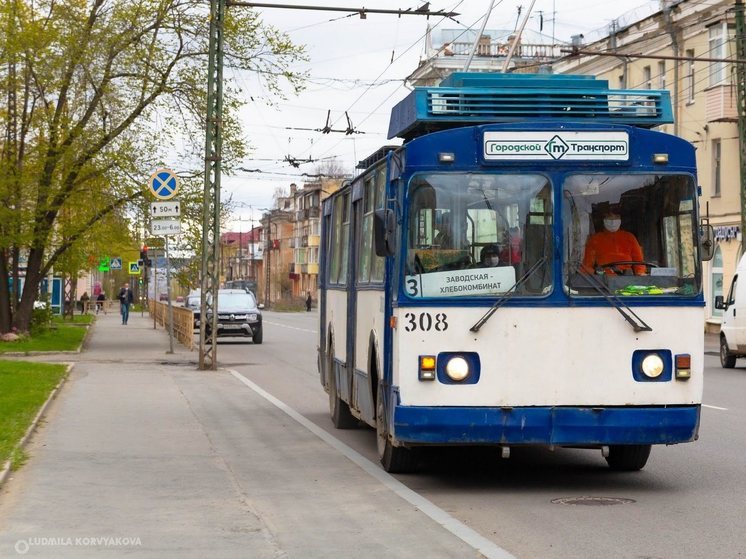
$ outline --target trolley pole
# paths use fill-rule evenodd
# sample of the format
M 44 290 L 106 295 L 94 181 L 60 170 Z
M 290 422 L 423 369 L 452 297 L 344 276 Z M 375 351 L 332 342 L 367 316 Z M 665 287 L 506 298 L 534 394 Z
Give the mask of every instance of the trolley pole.
M 223 93 L 223 69 L 225 0 L 210 0 L 210 16 L 207 97 L 203 219 L 201 283 L 199 366 L 200 370 L 217 370 L 217 316 L 219 283 L 220 185 L 222 161 L 222 115 Z M 209 334 L 207 330 L 207 321 L 211 321 Z

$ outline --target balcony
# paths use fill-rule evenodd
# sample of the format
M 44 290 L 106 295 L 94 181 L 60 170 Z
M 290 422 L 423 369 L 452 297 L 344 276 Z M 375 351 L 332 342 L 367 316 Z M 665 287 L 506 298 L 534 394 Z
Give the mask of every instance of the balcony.
M 305 274 L 314 274 L 318 275 L 319 271 L 319 264 L 317 263 L 308 263 L 310 264 L 305 264 L 301 265 L 301 272 Z
M 311 235 L 307 236 L 307 246 L 310 247 L 316 247 L 320 246 L 320 236 L 316 235 Z
M 311 218 L 318 218 L 320 215 L 320 207 L 316 206 L 317 207 L 312 207 L 308 209 L 308 217 Z
M 737 96 L 734 84 L 722 84 L 708 88 L 705 92 L 705 104 L 706 120 L 709 122 L 736 122 L 738 117 L 737 106 Z

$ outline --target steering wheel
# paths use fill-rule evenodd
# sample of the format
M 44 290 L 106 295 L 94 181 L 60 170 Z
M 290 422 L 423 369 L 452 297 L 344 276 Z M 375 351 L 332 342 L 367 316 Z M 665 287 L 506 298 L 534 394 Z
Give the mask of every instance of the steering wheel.
M 604 264 L 597 265 L 597 269 L 604 269 L 608 268 L 612 269 L 615 273 L 619 275 L 623 275 L 624 271 L 615 267 L 620 266 L 644 266 L 647 268 L 658 267 L 658 264 L 651 262 L 627 260 L 629 261 L 616 261 Z

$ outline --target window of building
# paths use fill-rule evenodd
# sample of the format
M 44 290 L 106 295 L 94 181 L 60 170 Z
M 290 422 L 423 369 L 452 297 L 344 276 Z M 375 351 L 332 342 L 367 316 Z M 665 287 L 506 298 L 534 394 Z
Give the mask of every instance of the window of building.
M 728 56 L 728 35 L 732 28 L 723 22 L 709 28 L 709 37 L 708 41 L 709 51 L 709 57 L 719 59 L 726 59 Z M 712 86 L 728 82 L 728 66 L 726 62 L 710 62 L 709 85 Z
M 666 61 L 658 61 L 658 89 L 666 89 Z
M 713 186 L 712 191 L 712 197 L 719 197 L 721 194 L 721 151 L 722 147 L 721 140 L 717 139 L 712 141 L 712 163 L 713 175 L 712 182 Z
M 686 89 L 687 101 L 689 104 L 694 103 L 695 97 L 695 64 L 694 60 L 688 60 L 688 70 L 686 78 Z M 695 53 L 694 49 L 687 49 L 686 52 L 686 57 L 692 59 L 695 57 Z
M 652 84 L 651 67 L 646 65 L 643 69 L 643 87 L 646 89 L 652 89 Z

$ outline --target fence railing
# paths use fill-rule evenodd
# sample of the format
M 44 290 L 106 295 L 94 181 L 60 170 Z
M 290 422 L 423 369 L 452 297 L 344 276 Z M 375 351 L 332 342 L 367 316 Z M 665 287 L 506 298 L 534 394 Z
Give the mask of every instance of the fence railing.
M 173 306 L 173 329 L 175 338 L 188 349 L 192 350 L 194 346 L 194 335 L 193 330 L 194 320 L 192 311 L 183 307 Z M 168 329 L 168 304 L 158 301 L 149 301 L 149 313 L 156 319 L 156 323 Z

